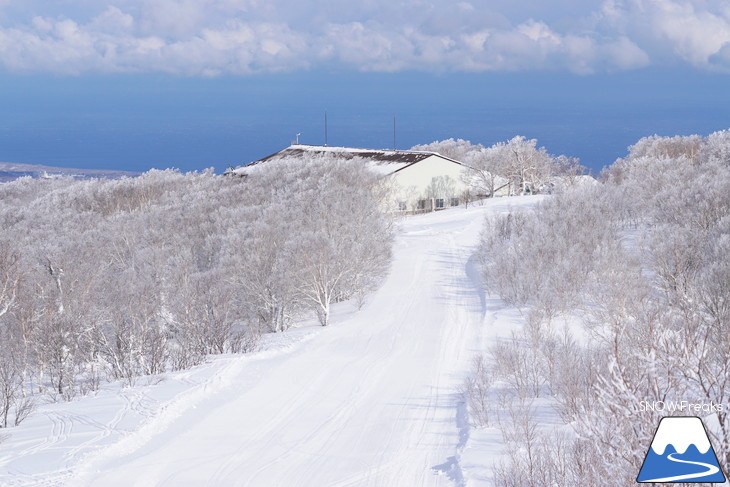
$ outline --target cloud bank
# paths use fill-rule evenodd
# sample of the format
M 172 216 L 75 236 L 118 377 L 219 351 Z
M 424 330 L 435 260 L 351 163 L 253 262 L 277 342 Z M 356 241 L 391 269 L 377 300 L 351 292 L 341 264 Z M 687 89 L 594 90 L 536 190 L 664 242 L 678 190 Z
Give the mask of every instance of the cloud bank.
M 300 2 L 285 0 L 83 0 L 52 2 L 27 0 L 20 6 L 0 0 L 0 69 L 10 72 L 49 72 L 63 74 L 138 72 L 159 72 L 198 76 L 235 75 L 315 69 L 323 66 L 357 70 L 392 72 L 406 70 L 443 72 L 530 71 L 567 71 L 585 74 L 635 69 L 647 66 L 686 66 L 703 70 L 730 71 L 730 5 L 724 0 L 496 0 L 474 0 L 455 3 L 435 0 L 361 0 L 355 3 L 323 0 Z

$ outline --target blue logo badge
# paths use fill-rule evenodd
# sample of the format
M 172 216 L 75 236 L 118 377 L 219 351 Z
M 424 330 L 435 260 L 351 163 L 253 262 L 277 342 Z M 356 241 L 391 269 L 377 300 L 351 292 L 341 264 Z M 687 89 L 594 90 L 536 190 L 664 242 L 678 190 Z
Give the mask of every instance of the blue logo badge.
M 726 479 L 720 467 L 715 453 L 712 447 L 702 420 L 697 417 L 664 417 L 660 422 L 648 451 L 637 479 L 638 483 L 724 483 Z

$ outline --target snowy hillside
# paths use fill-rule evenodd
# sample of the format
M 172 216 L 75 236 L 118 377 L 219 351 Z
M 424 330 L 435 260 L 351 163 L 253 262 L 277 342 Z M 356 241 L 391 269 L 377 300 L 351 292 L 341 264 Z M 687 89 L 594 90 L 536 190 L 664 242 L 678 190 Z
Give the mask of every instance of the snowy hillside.
M 21 177 L 28 176 L 39 178 L 70 177 L 77 179 L 100 178 L 108 178 L 112 179 L 124 177 L 134 177 L 139 175 L 139 172 L 112 170 L 90 169 L 67 168 L 43 165 L 0 162 L 0 182 L 5 182 L 14 180 Z
M 384 285 L 358 310 L 349 302 L 333 309 L 332 326 L 324 328 L 308 322 L 283 334 L 269 335 L 263 351 L 243 356 L 220 356 L 192 370 L 139 380 L 133 388 L 110 384 L 96 394 L 65 403 L 40 405 L 37 411 L 0 444 L 0 485 L 144 486 L 223 485 L 229 486 L 464 485 L 466 476 L 459 462 L 469 434 L 460 388 L 474 356 L 496 336 L 509 333 L 514 319 L 494 316 L 492 303 L 487 301 L 480 284 L 474 254 L 485 215 L 506 212 L 512 207 L 534 205 L 541 197 L 499 198 L 482 205 L 402 219 L 394 247 L 393 267 Z M 488 467 L 492 459 L 484 454 L 482 468 Z

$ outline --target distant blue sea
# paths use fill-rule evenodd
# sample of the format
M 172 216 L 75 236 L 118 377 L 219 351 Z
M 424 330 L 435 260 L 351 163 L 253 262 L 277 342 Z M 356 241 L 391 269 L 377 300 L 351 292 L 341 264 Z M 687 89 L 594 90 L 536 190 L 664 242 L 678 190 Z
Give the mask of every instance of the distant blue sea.
M 328 144 L 385 149 L 394 146 L 393 117 L 396 121 L 395 143 L 399 149 L 452 137 L 490 145 L 519 134 L 536 139 L 552 153 L 579 157 L 594 173 L 626 153 L 626 147 L 645 135 L 705 134 L 730 127 L 730 76 L 654 70 L 609 75 L 583 76 L 548 73 L 509 74 L 333 73 L 313 72 L 204 79 L 145 75 L 86 75 L 78 77 L 0 75 L 0 161 L 88 168 L 142 171 L 151 168 L 176 167 L 186 171 L 214 167 L 219 173 L 229 165 L 241 165 L 285 148 L 299 132 L 301 144 L 324 144 L 324 111 L 328 117 Z
M 22 171 L 4 171 L 0 170 L 0 183 L 14 180 L 20 177 L 27 176 L 36 176 L 38 175 L 32 172 Z

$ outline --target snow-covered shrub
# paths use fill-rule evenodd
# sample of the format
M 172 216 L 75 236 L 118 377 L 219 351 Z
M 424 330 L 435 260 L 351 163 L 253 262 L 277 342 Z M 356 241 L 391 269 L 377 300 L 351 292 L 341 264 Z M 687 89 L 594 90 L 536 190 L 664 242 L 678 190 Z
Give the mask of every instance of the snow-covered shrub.
M 577 159 L 564 156 L 554 156 L 548 153 L 545 147 L 537 147 L 537 139 L 528 139 L 523 136 L 517 136 L 505 142 L 499 142 L 489 147 L 463 140 L 448 139 L 427 144 L 414 146 L 411 150 L 432 151 L 461 162 L 472 170 L 464 173 L 464 182 L 469 188 L 469 195 L 491 196 L 502 186 L 508 186 L 509 194 L 533 194 L 549 190 L 551 177 L 564 177 L 569 184 L 576 176 L 585 173 L 585 168 L 579 165 Z
M 490 363 L 485 355 L 479 355 L 474 357 L 470 373 L 465 380 L 462 386 L 462 393 L 464 396 L 467 404 L 469 421 L 472 426 L 480 427 L 489 426 L 493 408 L 491 394 L 494 378 Z
M 326 325 L 330 303 L 372 290 L 386 271 L 390 261 L 391 223 L 381 210 L 382 189 L 379 181 L 354 160 L 347 164 L 325 159 L 263 167 L 243 179 L 213 175 L 211 171 L 183 174 L 173 170 L 150 171 L 137 178 L 76 181 L 70 179 L 36 180 L 25 178 L 0 186 L 0 331 L 4 333 L 0 358 L 0 375 L 7 378 L 7 414 L 21 419 L 30 406 L 25 400 L 39 394 L 65 399 L 94 390 L 106 379 L 122 380 L 132 385 L 140 375 L 154 375 L 199 364 L 209 354 L 249 352 L 256 349 L 262 332 L 283 330 L 291 324 L 291 318 L 316 309 Z
M 251 244 L 256 248 L 262 248 L 262 259 L 248 264 L 254 274 L 251 291 L 260 316 L 270 329 L 281 329 L 291 309 L 303 305 L 314 309 L 323 325 L 328 324 L 331 303 L 351 298 L 364 289 L 370 289 L 385 273 L 390 262 L 392 238 L 391 223 L 383 212 L 380 179 L 357 160 L 345 161 L 325 156 L 306 161 L 283 159 L 252 168 L 244 182 L 270 190 L 259 196 L 261 205 L 273 205 L 281 211 L 263 216 L 270 220 L 269 225 L 255 228 Z
M 506 422 L 507 437 L 516 451 L 494 471 L 498 485 L 587 485 L 620 486 L 633 484 L 662 412 L 641 410 L 642 401 L 686 401 L 708 405 L 724 405 L 720 411 L 698 413 L 712 416 L 711 439 L 724 471 L 730 466 L 730 385 L 727 372 L 730 368 L 730 188 L 730 139 L 725 131 L 706 137 L 645 138 L 630 148 L 630 154 L 603 173 L 603 184 L 589 189 L 576 189 L 550 199 L 533 213 L 511 214 L 486 223 L 481 250 L 487 284 L 507 301 L 527 308 L 528 317 L 536 312 L 546 324 L 565 313 L 582 316 L 584 327 L 580 340 L 569 334 L 544 333 L 539 341 L 532 338 L 535 323 L 496 350 L 495 363 L 511 364 L 504 368 L 522 371 L 511 379 L 512 389 L 521 390 L 534 374 L 520 365 L 524 355 L 544 364 L 546 385 L 540 400 L 551 400 L 566 426 L 575 432 L 541 457 L 540 436 L 544 431 L 529 418 L 517 416 Z M 564 455 L 568 463 L 552 461 Z M 535 439 L 530 433 L 532 424 L 536 428 Z
M 514 334 L 511 338 L 498 342 L 490 351 L 496 377 L 506 382 L 510 388 L 510 392 L 515 394 L 522 404 L 531 398 L 539 397 L 545 379 L 538 349 L 528 345 L 521 337 Z
M 488 220 L 483 231 L 480 254 L 483 264 L 485 281 L 506 301 L 519 306 L 531 305 L 550 315 L 574 308 L 582 302 L 586 282 L 606 264 L 621 258 L 622 250 L 617 235 L 615 221 L 607 202 L 600 196 L 600 188 L 581 188 L 547 201 L 534 212 L 511 213 Z

